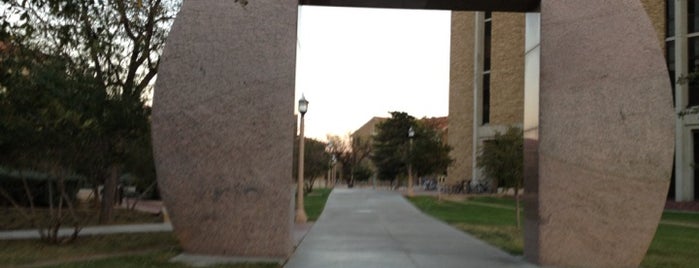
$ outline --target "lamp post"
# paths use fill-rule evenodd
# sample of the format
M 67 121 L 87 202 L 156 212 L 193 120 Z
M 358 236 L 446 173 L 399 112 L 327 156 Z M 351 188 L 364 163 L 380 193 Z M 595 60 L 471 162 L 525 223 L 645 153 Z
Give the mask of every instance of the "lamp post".
M 328 141 L 327 150 L 331 156 L 329 160 L 328 176 L 326 182 L 326 188 L 328 188 L 328 185 L 332 185 L 333 172 L 334 162 L 334 151 L 333 142 L 334 141 L 330 140 Z
M 409 143 L 410 144 L 408 160 L 408 196 L 411 197 L 414 195 L 413 191 L 413 187 L 412 166 L 412 154 L 413 140 L 415 133 L 414 128 L 411 126 L 408 131 Z
M 331 173 L 331 188 L 335 188 L 334 187 L 336 183 L 336 178 L 337 176 L 336 171 L 337 159 L 335 155 L 333 155 L 332 157 L 331 164 L 332 162 Z
M 301 115 L 300 123 L 299 144 L 298 168 L 297 189 L 296 209 L 295 222 L 298 223 L 305 223 L 307 220 L 307 216 L 304 207 L 303 187 L 304 187 L 304 121 L 304 116 L 307 111 L 309 102 L 305 98 L 302 94 L 302 98 L 298 102 L 298 110 Z

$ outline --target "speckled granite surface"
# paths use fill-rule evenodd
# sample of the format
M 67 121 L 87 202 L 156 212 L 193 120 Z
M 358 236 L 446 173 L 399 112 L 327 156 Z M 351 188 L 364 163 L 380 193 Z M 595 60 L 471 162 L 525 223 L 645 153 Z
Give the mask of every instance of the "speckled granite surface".
M 532 260 L 547 266 L 586 267 L 637 267 L 645 254 L 661 216 L 669 183 L 672 161 L 674 120 L 670 82 L 656 34 L 639 0 L 623 0 L 615 1 L 597 0 L 579 1 L 543 0 L 541 8 L 541 68 L 538 182 L 538 219 L 528 219 L 528 223 L 538 221 L 535 232 L 527 231 L 525 255 Z
M 291 184 L 293 132 L 295 122 L 293 117 L 297 10 L 297 1 L 262 0 L 250 1 L 215 0 L 185 1 L 170 34 L 159 71 L 153 103 L 153 140 L 159 186 L 176 234 L 186 253 L 194 254 L 251 257 L 284 258 L 290 253 L 292 246 Z

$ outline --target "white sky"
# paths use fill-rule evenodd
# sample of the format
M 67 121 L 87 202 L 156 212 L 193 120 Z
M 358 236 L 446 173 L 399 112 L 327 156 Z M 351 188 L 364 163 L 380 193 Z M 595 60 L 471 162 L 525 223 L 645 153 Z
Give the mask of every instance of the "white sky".
M 423 117 L 444 116 L 448 114 L 450 12 L 442 11 L 352 8 L 340 8 L 299 6 L 296 82 L 296 101 L 304 94 L 309 103 L 309 109 L 305 116 L 305 136 L 324 140 L 327 134 L 343 136 L 357 129 L 374 116 L 389 116 L 388 111 L 403 111 L 419 118 Z

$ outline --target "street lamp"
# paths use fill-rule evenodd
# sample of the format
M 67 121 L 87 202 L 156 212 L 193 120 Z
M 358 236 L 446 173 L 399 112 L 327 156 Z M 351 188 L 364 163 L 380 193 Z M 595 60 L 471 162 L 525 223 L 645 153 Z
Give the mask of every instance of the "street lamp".
M 411 126 L 408 131 L 408 136 L 410 140 L 409 143 L 410 144 L 408 162 L 408 196 L 411 197 L 414 195 L 413 190 L 412 166 L 412 154 L 413 140 L 415 133 L 414 128 Z
M 325 188 L 328 188 L 329 183 L 331 179 L 332 165 L 332 158 L 331 156 L 328 160 L 328 169 L 327 176 L 325 180 Z M 329 155 L 332 155 L 333 149 L 333 144 L 331 140 L 327 142 L 326 149 L 326 153 L 327 151 Z
M 307 220 L 307 216 L 304 207 L 303 187 L 304 187 L 304 122 L 304 116 L 307 111 L 309 102 L 305 98 L 302 94 L 302 98 L 298 102 L 298 110 L 301 115 L 300 123 L 299 146 L 298 168 L 297 195 L 295 223 L 305 223 Z
M 335 167 L 336 160 L 334 144 L 332 140 L 328 140 L 328 151 L 331 157 L 329 161 L 330 165 L 328 176 L 328 186 L 329 184 L 332 189 L 334 187 Z

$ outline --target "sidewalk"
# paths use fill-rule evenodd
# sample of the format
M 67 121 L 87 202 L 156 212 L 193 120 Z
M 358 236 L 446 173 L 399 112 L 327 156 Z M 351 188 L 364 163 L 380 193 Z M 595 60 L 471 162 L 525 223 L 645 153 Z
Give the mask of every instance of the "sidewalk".
M 79 233 L 79 236 L 102 235 L 110 234 L 131 233 L 165 232 L 169 232 L 172 231 L 172 226 L 168 223 L 156 223 L 154 224 L 139 224 L 117 225 L 95 226 L 83 227 Z M 31 230 L 22 230 L 4 231 L 0 232 L 0 240 L 38 239 L 40 238 L 38 231 L 33 229 Z M 69 236 L 73 233 L 73 228 L 61 228 L 59 231 L 59 236 Z
M 104 235 L 112 234 L 135 233 L 169 232 L 174 231 L 171 223 L 156 223 L 154 224 L 137 224 L 117 225 L 93 226 L 83 227 L 79 233 L 79 236 Z M 40 239 L 38 231 L 33 229 L 28 230 L 0 231 L 0 240 Z M 313 223 L 306 223 L 302 224 L 294 224 L 292 232 L 294 245 L 298 245 L 303 238 L 313 225 Z M 59 231 L 59 236 L 68 236 L 72 235 L 73 229 L 71 228 L 61 228 Z
M 364 189 L 335 189 L 328 200 L 321 216 L 308 233 L 286 265 L 286 268 L 363 267 L 399 267 L 403 268 L 420 267 L 536 267 L 523 261 L 447 225 L 420 212 L 397 193 L 393 192 Z

